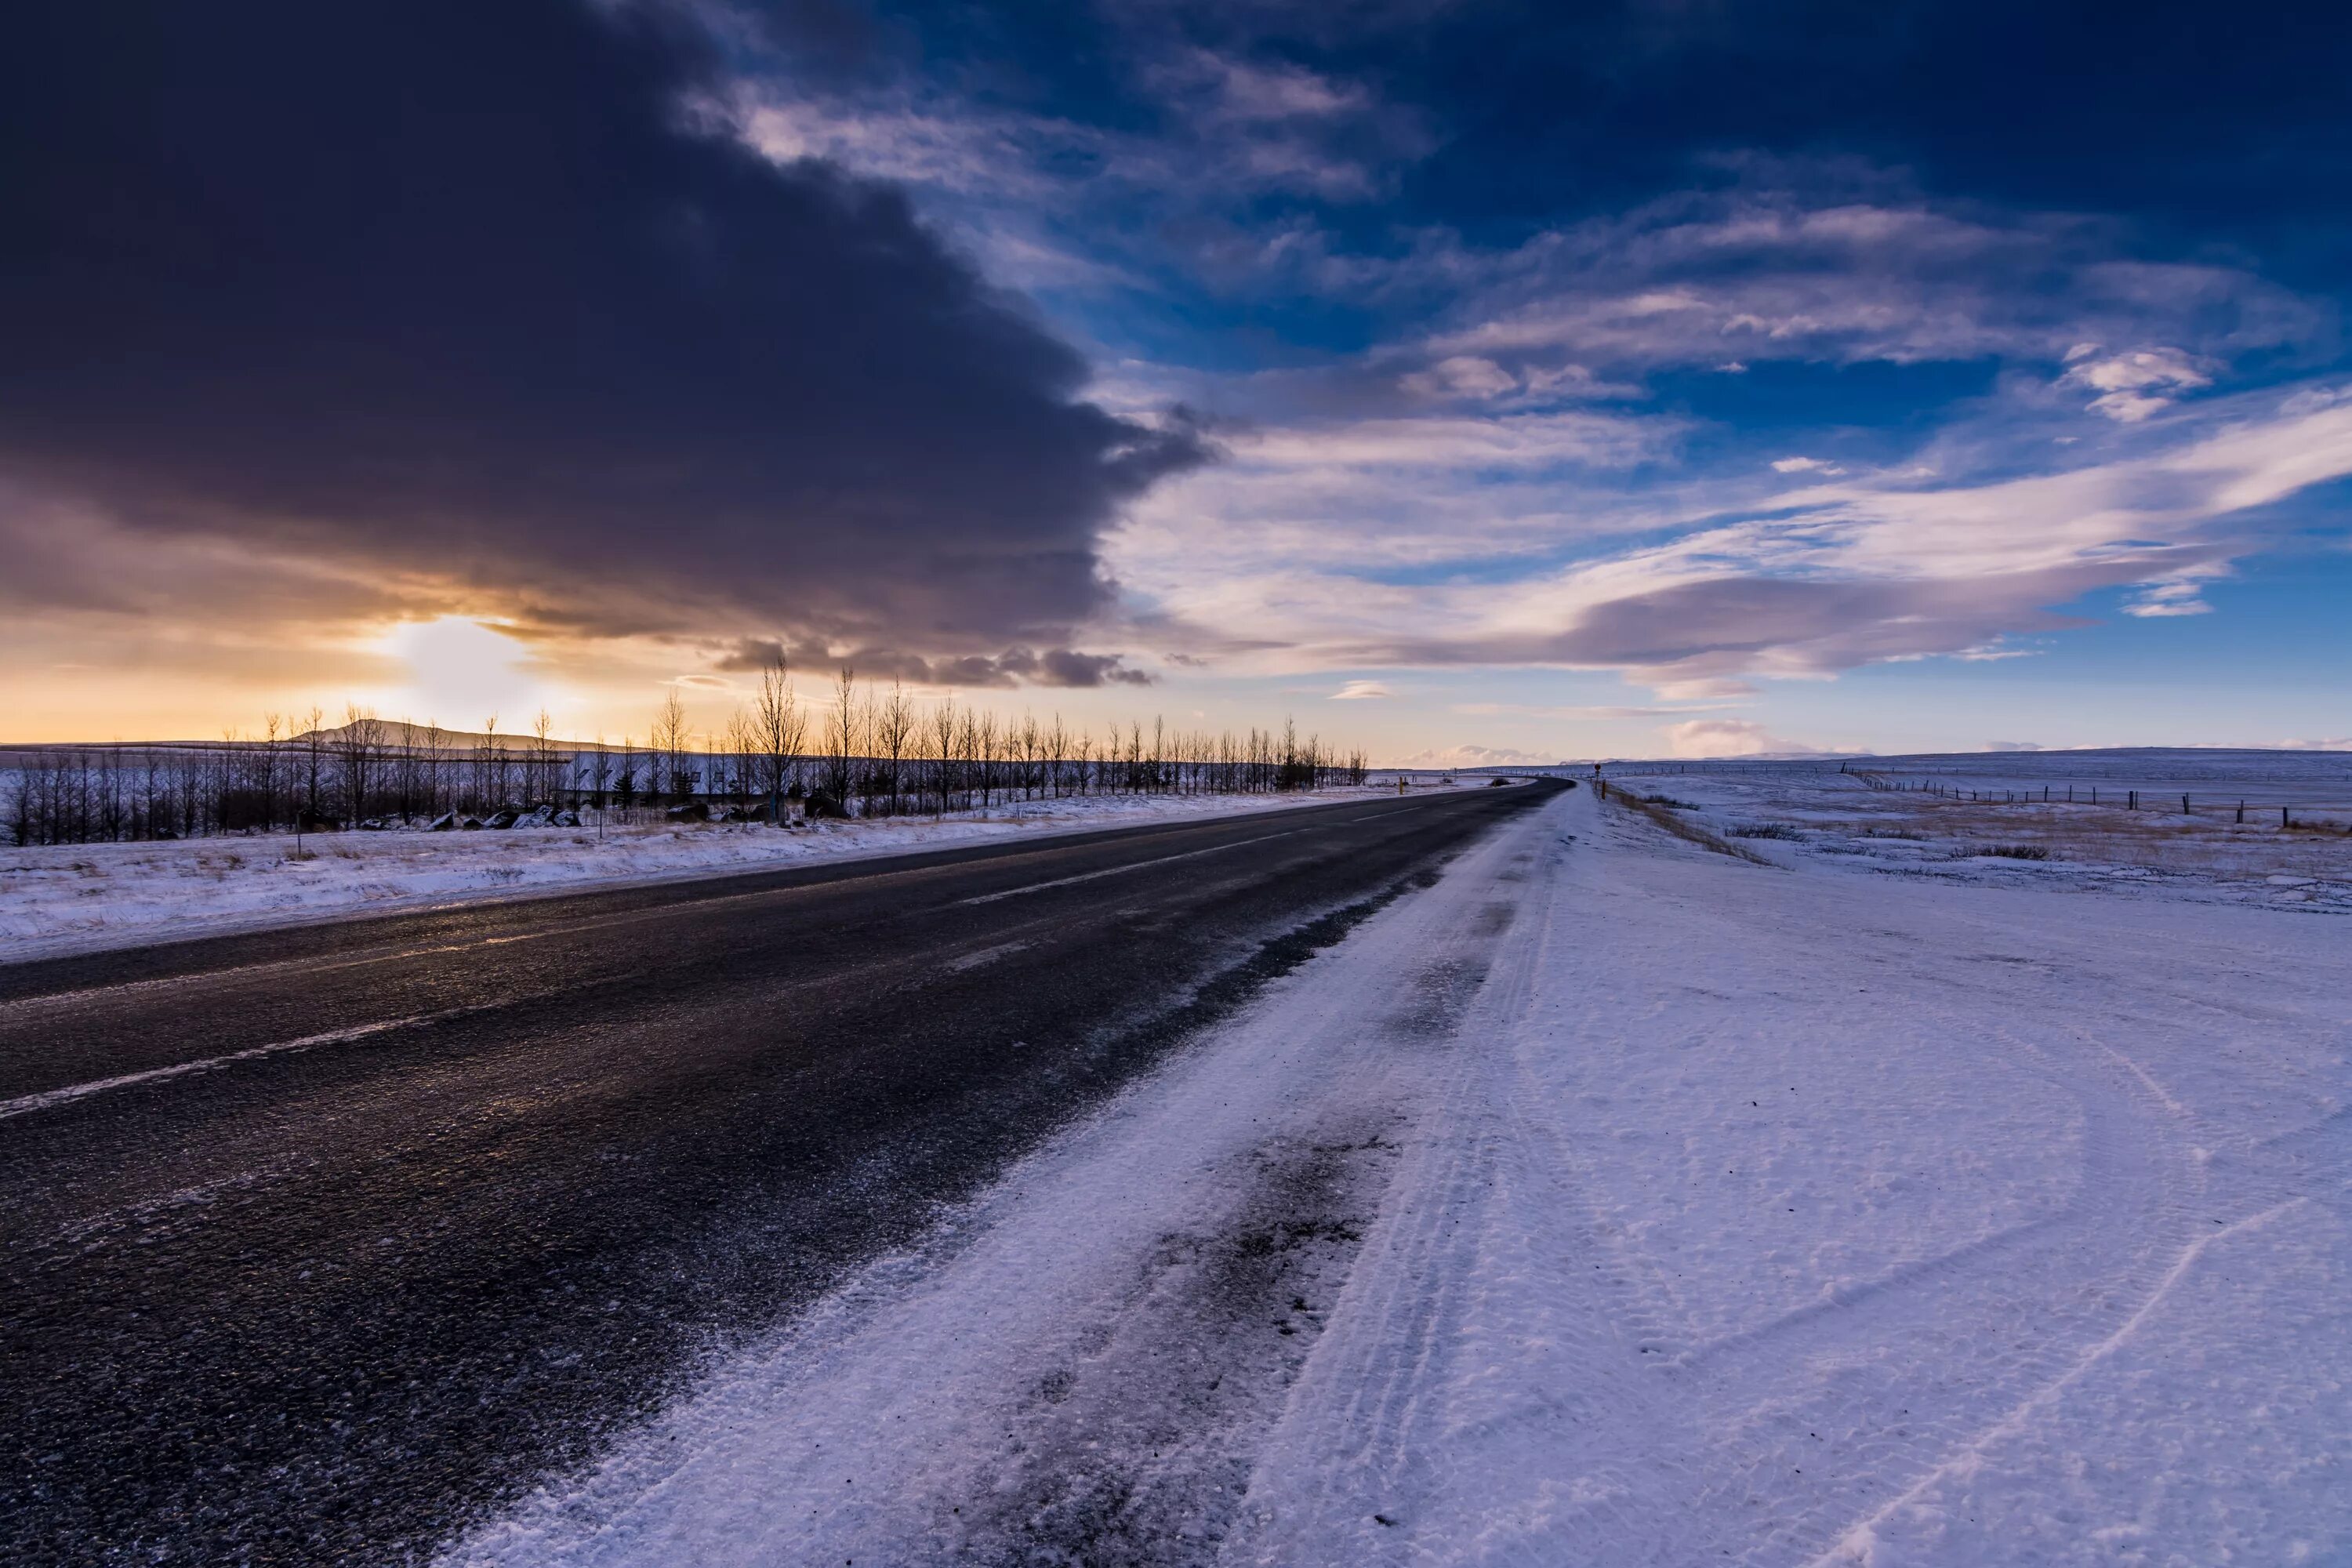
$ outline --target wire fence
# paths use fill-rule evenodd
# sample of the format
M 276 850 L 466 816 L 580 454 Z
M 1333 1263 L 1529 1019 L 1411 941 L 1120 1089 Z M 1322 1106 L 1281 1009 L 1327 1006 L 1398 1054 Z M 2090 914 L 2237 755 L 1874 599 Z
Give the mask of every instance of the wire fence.
M 1976 806 L 2029 806 L 2125 813 L 2299 833 L 2352 833 L 2352 755 L 2318 753 L 2309 762 L 2272 753 L 2213 753 L 2201 776 L 2169 776 L 2140 757 L 2066 758 L 2067 772 L 2021 777 L 1992 758 L 1835 760 L 1832 759 L 1704 760 L 1601 764 L 1598 777 L 1653 780 L 1685 778 L 1863 790 Z M 2179 765 L 2180 753 L 2165 760 Z
M 1939 799 L 1981 805 L 2100 807 L 2230 822 L 2232 826 L 2266 825 L 2275 816 L 2275 826 L 2287 831 L 2352 832 L 2352 807 L 2343 804 L 2301 805 L 2290 801 L 2265 801 L 2262 795 L 2215 788 L 2205 791 L 2096 784 L 1985 784 L 1970 785 L 1942 778 L 1907 778 L 1872 771 L 1848 770 L 1846 773 L 1874 792 L 1926 795 Z

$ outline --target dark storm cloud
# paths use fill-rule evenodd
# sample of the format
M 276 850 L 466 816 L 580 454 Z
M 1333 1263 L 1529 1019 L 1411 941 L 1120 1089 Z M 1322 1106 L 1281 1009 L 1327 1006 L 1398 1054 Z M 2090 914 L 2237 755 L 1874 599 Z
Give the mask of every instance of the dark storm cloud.
M 995 657 L 974 655 L 930 658 L 892 648 L 866 647 L 845 653 L 830 652 L 821 645 L 789 646 L 780 639 L 740 638 L 713 665 L 721 671 L 742 673 L 766 670 L 781 656 L 791 668 L 824 672 L 845 667 L 868 679 L 898 679 L 930 685 L 1005 688 L 1022 684 L 1060 688 L 1093 688 L 1109 684 L 1149 686 L 1154 679 L 1149 672 L 1126 667 L 1119 656 L 1084 653 L 1065 648 L 1036 650 L 1017 646 Z
M 1092 687 L 1107 684 L 1149 685 L 1153 679 L 1148 672 L 1120 668 L 1117 657 L 1087 654 L 1064 649 L 1050 650 L 1040 656 L 1041 684 L 1073 688 Z
M 1121 501 L 1201 453 L 1182 422 L 1151 429 L 1083 402 L 1084 363 L 942 246 L 896 192 L 814 163 L 775 167 L 706 123 L 721 83 L 711 41 L 673 9 L 534 0 L 318 5 L 264 0 L 251 5 L 46 6 L 16 15 L 0 51 L 0 475 L 89 499 L 147 537 L 232 536 L 260 551 L 424 574 L 515 595 L 539 625 L 593 634 L 679 628 L 732 616 L 844 642 L 885 639 L 930 654 L 1055 640 L 1107 599 L 1096 535 Z

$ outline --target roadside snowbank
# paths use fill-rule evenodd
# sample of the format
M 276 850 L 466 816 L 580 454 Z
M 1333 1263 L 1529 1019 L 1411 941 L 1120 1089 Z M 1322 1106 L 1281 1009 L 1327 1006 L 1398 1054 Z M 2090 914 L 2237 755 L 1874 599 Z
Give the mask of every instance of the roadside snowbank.
M 2312 911 L 2009 878 L 1896 875 L 1766 839 L 1780 866 L 1713 854 L 1578 790 L 1517 822 L 1271 991 L 1255 1009 L 942 1225 L 929 1252 L 883 1263 L 782 1341 L 735 1360 L 590 1476 L 551 1490 L 450 1550 L 464 1564 L 1143 1560 L 1177 1563 L 2038 1563 L 2338 1562 L 2352 1556 L 2352 929 Z
M 594 827 L 436 834 L 415 831 L 310 835 L 298 860 L 293 838 L 282 836 L 0 849 L 0 962 L 486 898 L 766 869 L 814 860 L 904 853 L 975 842 L 1364 799 L 1369 790 L 1332 788 L 1286 795 L 1099 795 L 1007 804 L 987 813 L 819 824 L 788 832 L 756 825 L 698 824 L 612 828 L 601 840 Z

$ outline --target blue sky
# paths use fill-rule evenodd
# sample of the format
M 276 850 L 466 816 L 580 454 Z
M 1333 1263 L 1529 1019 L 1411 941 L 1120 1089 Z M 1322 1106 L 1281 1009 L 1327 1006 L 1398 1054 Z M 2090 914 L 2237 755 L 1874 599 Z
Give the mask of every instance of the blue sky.
M 749 152 L 784 190 L 904 205 L 895 239 L 757 222 L 699 193 L 711 235 L 789 272 L 799 243 L 923 262 L 856 310 L 938 330 L 800 352 L 830 327 L 755 297 L 746 330 L 781 374 L 695 416 L 729 432 L 709 460 L 740 481 L 628 493 L 732 552 L 730 570 L 697 573 L 639 552 L 648 519 L 614 509 L 562 557 L 463 548 L 412 557 L 418 519 L 511 504 L 514 486 L 425 484 L 396 518 L 345 504 L 352 476 L 430 457 L 376 450 L 259 489 L 65 430 L 0 453 L 23 550 L 89 557 L 128 531 L 215 558 L 268 541 L 272 569 L 332 579 L 332 611 L 256 616 L 226 570 L 142 601 L 173 626 L 181 707 L 259 689 L 274 645 L 332 646 L 327 676 L 393 705 L 433 700 L 393 653 L 401 623 L 491 624 L 574 727 L 618 727 L 665 680 L 719 713 L 753 644 L 1081 716 L 1150 709 L 1220 727 L 1299 718 L 1393 759 L 2132 743 L 2346 742 L 2352 398 L 2343 313 L 2352 259 L 2352 19 L 2317 7 L 2229 20 L 2192 5 L 1275 4 L 1275 0 L 928 6 L 805 0 L 770 6 L 617 6 L 611 15 L 660 17 L 679 60 L 625 93 L 667 116 L 620 155 L 638 205 L 551 210 L 459 313 L 534 268 L 596 268 L 611 216 L 674 202 L 665 136 Z M 109 657 L 118 595 L 48 593 L 16 647 L 73 671 L 59 698 L 104 707 L 117 682 L 153 691 L 154 639 Z M 634 288 L 663 301 L 650 335 L 710 333 L 709 354 L 655 365 L 687 389 L 733 382 L 734 349 L 673 279 L 629 273 L 594 309 L 625 318 Z M 821 450 L 860 449 L 837 480 L 797 490 L 753 455 L 791 440 L 835 389 L 851 410 Z M 511 26 L 516 73 L 551 72 L 528 28 L 568 37 L 576 21 L 546 4 Z M 666 426 L 677 398 L 583 403 L 612 428 Z M 776 530 L 861 546 L 798 545 L 799 574 L 745 572 Z M 84 477 L 128 466 L 154 477 L 131 498 Z M 619 349 L 579 374 L 636 383 Z M 518 472 L 594 460 L 531 447 Z M 594 510 L 643 465 L 569 503 Z M 550 76 L 551 104 L 604 89 Z M 471 429 L 537 418 L 490 405 Z M 911 495 L 873 474 L 936 479 Z
M 2343 398 L 2344 23 L 2317 14 L 2221 29 L 2204 9 L 1970 7 L 1086 7 L 944 30 L 918 9 L 873 23 L 853 67 L 782 53 L 752 69 L 751 133 L 772 152 L 842 157 L 901 181 L 1095 359 L 1105 395 L 1139 410 L 1180 402 L 1204 417 L 1227 456 L 1146 496 L 1106 552 L 1140 633 L 1172 635 L 1224 673 L 1219 697 L 1344 691 L 1405 750 L 1480 745 L 1517 752 L 2286 741 L 2347 734 L 2344 497 L 2352 427 Z

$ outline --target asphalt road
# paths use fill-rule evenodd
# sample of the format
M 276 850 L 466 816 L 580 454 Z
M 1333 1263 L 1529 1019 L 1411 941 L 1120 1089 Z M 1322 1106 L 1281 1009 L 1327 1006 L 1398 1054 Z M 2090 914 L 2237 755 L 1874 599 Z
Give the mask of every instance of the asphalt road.
M 0 1562 L 205 1563 L 411 1561 L 550 1468 L 580 1465 L 717 1350 L 783 1321 L 862 1258 L 918 1236 L 930 1216 L 1389 899 L 1405 891 L 1488 826 L 1551 795 L 1549 784 L 1363 803 L 351 922 L 0 968 Z

